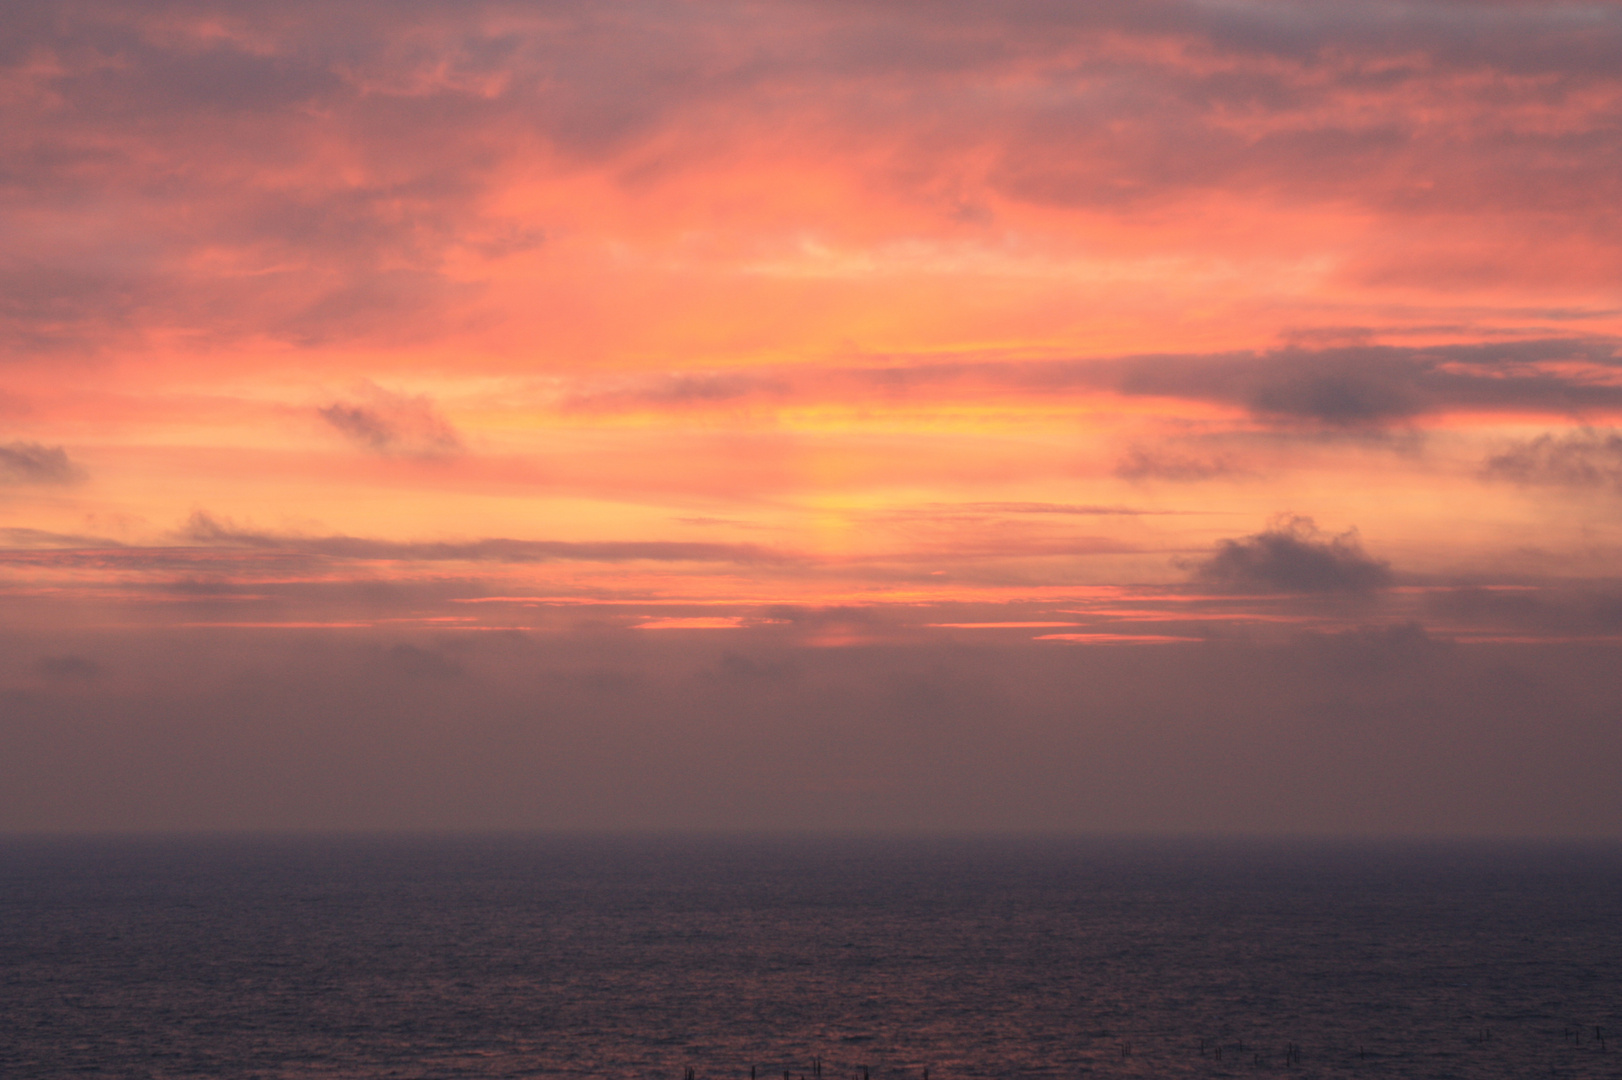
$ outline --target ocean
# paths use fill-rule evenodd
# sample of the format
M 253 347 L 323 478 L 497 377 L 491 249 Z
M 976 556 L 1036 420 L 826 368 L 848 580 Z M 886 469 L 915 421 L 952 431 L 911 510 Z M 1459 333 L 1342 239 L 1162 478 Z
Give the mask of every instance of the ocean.
M 0 842 L 0 1077 L 432 1078 L 436 1077 L 813 1078 L 1220 1077 L 1622 1078 L 1622 849 L 1615 845 L 1011 838 L 511 837 L 10 839 Z

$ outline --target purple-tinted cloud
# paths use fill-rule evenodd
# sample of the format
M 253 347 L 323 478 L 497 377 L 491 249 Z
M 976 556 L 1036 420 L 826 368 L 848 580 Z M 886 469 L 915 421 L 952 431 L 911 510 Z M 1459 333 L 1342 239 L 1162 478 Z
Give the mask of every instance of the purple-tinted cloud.
M 0 445 L 0 483 L 39 484 L 72 484 L 85 478 L 84 470 L 69 458 L 64 448 L 19 441 Z
M 419 458 L 442 458 L 462 452 L 463 441 L 455 429 L 435 408 L 427 397 L 400 395 L 369 384 L 364 390 L 361 400 L 336 402 L 317 411 L 321 418 L 357 446 L 380 455 Z
M 1486 460 L 1485 471 L 1488 476 L 1529 485 L 1550 485 L 1580 488 L 1607 488 L 1622 492 L 1622 434 L 1613 429 L 1602 430 L 1587 428 L 1564 434 L 1548 433 L 1518 443 Z
M 1222 540 L 1210 557 L 1192 567 L 1195 581 L 1224 590 L 1243 592 L 1367 593 L 1392 583 L 1390 564 L 1365 554 L 1354 530 L 1336 535 L 1325 535 L 1310 518 L 1284 515 L 1260 533 L 1238 539 Z
M 871 184 L 954 222 L 994 220 L 993 203 L 1126 213 L 1216 191 L 1283 203 L 1349 205 L 1396 217 L 1483 214 L 1510 238 L 1580 240 L 1594 254 L 1583 273 L 1617 267 L 1622 242 L 1607 213 L 1622 200 L 1616 92 L 1622 20 L 1611 5 L 1429 2 L 1377 7 L 1298 2 L 1251 5 L 1163 2 L 854 5 L 837 0 L 590 5 L 438 2 L 258 5 L 238 0 L 194 0 L 151 9 L 98 1 L 59 8 L 7 0 L 0 70 L 8 89 L 0 215 L 11 244 L 0 256 L 0 328 L 15 353 L 93 349 L 149 323 L 202 327 L 219 337 L 272 333 L 300 343 L 430 333 L 478 289 L 444 268 L 454 251 L 524 251 L 543 243 L 549 224 L 490 212 L 486 199 L 537 145 L 569 167 L 603 168 L 632 184 L 700 169 L 757 144 L 763 127 L 824 157 L 850 155 Z M 1333 419 L 1402 413 L 1401 388 L 1344 375 L 1338 385 L 1286 386 L 1261 406 Z M 1482 274 L 1526 275 L 1512 257 L 1471 253 Z M 189 261 L 224 251 L 229 272 L 190 273 Z

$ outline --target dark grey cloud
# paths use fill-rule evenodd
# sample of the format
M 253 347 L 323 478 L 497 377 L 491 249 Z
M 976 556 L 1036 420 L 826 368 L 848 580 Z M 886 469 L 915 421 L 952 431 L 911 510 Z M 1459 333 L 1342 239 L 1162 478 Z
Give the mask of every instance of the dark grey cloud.
M 464 449 L 463 441 L 457 431 L 436 409 L 428 397 L 397 394 L 369 384 L 358 401 L 340 401 L 317 410 L 320 417 L 354 444 L 369 451 L 386 456 L 422 458 L 441 458 L 455 455 Z
M 1607 488 L 1622 492 L 1622 434 L 1614 429 L 1585 429 L 1561 434 L 1549 433 L 1518 442 L 1487 460 L 1483 469 L 1488 476 L 1530 485 L 1550 485 L 1580 488 Z
M 1124 393 L 1206 400 L 1241 406 L 1260 420 L 1348 429 L 1380 427 L 1443 411 L 1506 412 L 1530 410 L 1570 413 L 1622 407 L 1622 388 L 1570 372 L 1569 365 L 1588 365 L 1601 370 L 1622 369 L 1622 349 L 1614 340 L 1550 339 L 1534 341 L 1425 347 L 1351 346 L 1314 350 L 1290 348 L 1264 353 L 1126 358 L 1113 366 L 1114 388 Z
M 1325 535 L 1309 517 L 1287 516 L 1277 519 L 1260 534 L 1220 541 L 1212 555 L 1192 567 L 1195 582 L 1230 591 L 1333 593 L 1367 593 L 1392 583 L 1390 564 L 1365 554 L 1354 530 L 1336 535 Z
M 51 484 L 70 484 L 85 479 L 85 471 L 70 459 L 64 448 L 47 446 L 36 443 L 18 441 L 0 445 L 0 483 Z

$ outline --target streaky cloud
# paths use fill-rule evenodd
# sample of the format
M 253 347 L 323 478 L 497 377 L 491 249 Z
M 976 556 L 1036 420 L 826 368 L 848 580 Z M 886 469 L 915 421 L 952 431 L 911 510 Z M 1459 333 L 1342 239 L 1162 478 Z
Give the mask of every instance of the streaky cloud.
M 973 501 L 958 503 L 927 503 L 917 511 L 919 516 L 948 515 L 955 513 L 988 514 L 1124 517 L 1178 515 L 1198 512 L 1192 511 L 1144 508 L 1120 505 L 1054 503 L 1031 501 Z
M 1566 415 L 1622 409 L 1622 387 L 1611 377 L 1622 368 L 1622 343 L 1611 339 L 1571 337 L 1429 346 L 1359 344 L 1310 348 L 1295 344 L 1274 350 L 1138 355 L 1040 360 L 986 358 L 961 361 L 925 359 L 883 365 L 778 368 L 742 373 L 718 372 L 657 373 L 624 378 L 611 385 L 589 380 L 563 390 L 558 401 L 562 411 L 698 410 L 758 403 L 765 408 L 814 402 L 929 401 L 1004 395 L 1115 394 L 1130 398 L 1155 397 L 1229 406 L 1256 423 L 1285 430 L 1378 431 L 1448 413 L 1491 415 L 1530 412 Z M 1117 474 L 1131 478 L 1202 479 L 1232 471 L 1232 463 L 1219 457 L 1200 458 L 1134 447 L 1117 464 Z
M 520 563 L 563 561 L 624 562 L 642 560 L 672 562 L 788 563 L 796 560 L 783 553 L 754 545 L 669 541 L 622 541 L 582 542 L 491 538 L 462 542 L 401 542 L 340 535 L 313 537 L 240 528 L 199 511 L 194 513 L 181 531 L 182 538 L 202 545 L 341 559 L 423 561 L 478 561 Z
M 81 534 L 69 534 L 24 527 L 0 527 L 0 547 L 18 549 L 103 549 L 125 547 L 121 542 L 107 538 Z

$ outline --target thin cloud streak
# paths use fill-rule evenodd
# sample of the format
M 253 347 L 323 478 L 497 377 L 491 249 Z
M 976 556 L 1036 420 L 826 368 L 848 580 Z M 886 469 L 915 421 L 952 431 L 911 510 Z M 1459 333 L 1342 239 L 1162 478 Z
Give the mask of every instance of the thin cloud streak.
M 792 557 L 755 546 L 657 541 L 592 543 L 491 538 L 461 543 L 438 542 L 426 543 L 397 542 L 346 536 L 305 537 L 240 528 L 217 520 L 200 511 L 190 518 L 182 532 L 184 539 L 208 545 L 301 556 L 315 556 L 357 560 L 541 562 L 560 560 L 587 560 L 597 562 L 618 562 L 640 560 L 669 561 L 731 562 L 749 564 L 790 562 Z
M 1095 393 L 1215 403 L 1243 410 L 1252 421 L 1283 426 L 1312 425 L 1330 429 L 1376 428 L 1448 413 L 1481 415 L 1542 413 L 1559 416 L 1622 411 L 1622 349 L 1616 341 L 1570 338 L 1501 343 L 1423 346 L 1362 346 L 1309 349 L 1296 347 L 1257 353 L 1134 356 L 1080 360 L 943 362 L 932 360 L 880 367 L 779 369 L 770 373 L 662 375 L 622 380 L 615 390 L 568 390 L 560 403 L 564 411 L 683 410 L 750 404 L 769 409 L 844 401 L 863 402 L 950 401 L 992 393 L 1040 395 Z M 673 393 L 672 379 L 686 389 Z

